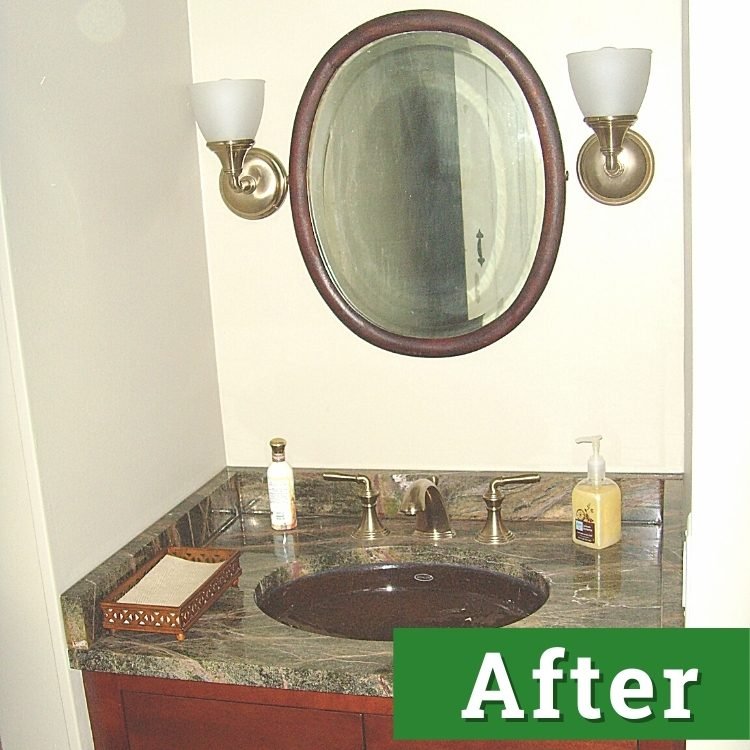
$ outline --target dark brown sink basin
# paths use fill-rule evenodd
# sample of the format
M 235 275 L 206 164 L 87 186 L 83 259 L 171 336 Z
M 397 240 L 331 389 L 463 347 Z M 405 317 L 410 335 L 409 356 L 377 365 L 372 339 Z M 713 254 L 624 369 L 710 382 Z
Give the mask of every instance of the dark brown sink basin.
M 293 563 L 262 579 L 256 588 L 255 599 L 261 610 L 271 617 L 287 625 L 314 633 L 353 639 L 380 641 L 391 640 L 394 627 L 501 627 L 525 618 L 540 608 L 549 596 L 548 582 L 541 575 L 513 565 L 510 572 L 461 562 L 432 560 L 399 560 L 340 565 L 306 573 L 304 564 Z

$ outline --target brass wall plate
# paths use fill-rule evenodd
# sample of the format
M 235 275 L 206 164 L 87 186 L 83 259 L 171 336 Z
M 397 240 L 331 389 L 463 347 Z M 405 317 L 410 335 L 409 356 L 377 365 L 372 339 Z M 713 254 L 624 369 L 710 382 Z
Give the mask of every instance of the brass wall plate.
M 275 212 L 283 204 L 288 188 L 288 178 L 285 169 L 276 157 L 264 149 L 253 147 L 247 153 L 244 159 L 239 183 L 249 180 L 256 185 L 253 191 L 239 191 L 232 188 L 230 176 L 223 170 L 220 176 L 220 192 L 225 203 L 232 212 L 243 218 L 252 220 L 265 218 Z
M 649 187 L 654 175 L 654 158 L 652 150 L 646 140 L 635 131 L 629 130 L 624 137 L 622 151 L 617 155 L 621 170 L 615 175 L 609 174 L 605 168 L 605 159 L 600 150 L 600 142 L 596 135 L 591 136 L 584 144 L 579 153 L 577 161 L 577 172 L 579 181 L 585 192 L 596 201 L 608 205 L 622 205 L 632 202 L 643 194 Z

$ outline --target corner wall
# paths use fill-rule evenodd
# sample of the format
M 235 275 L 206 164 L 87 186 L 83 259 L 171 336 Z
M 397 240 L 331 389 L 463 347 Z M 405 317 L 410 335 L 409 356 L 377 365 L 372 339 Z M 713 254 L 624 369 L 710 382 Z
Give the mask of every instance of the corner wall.
M 18 572 L 22 549 L 33 563 L 28 587 L 3 587 L 3 610 L 33 613 L 35 619 L 6 621 L 2 679 L 20 690 L 6 690 L 0 700 L 0 733 L 5 750 L 78 747 L 90 744 L 79 674 L 68 669 L 59 611 L 59 594 L 225 466 L 193 119 L 186 92 L 192 76 L 185 0 L 159 2 L 106 0 L 66 3 L 30 2 L 0 4 L 0 157 L 6 245 L 2 244 L 2 290 L 12 382 L 3 391 L 3 413 L 16 414 L 18 428 L 2 461 L 11 469 L 0 501 L 22 515 L 2 549 L 3 569 Z M 33 668 L 39 681 L 58 676 L 35 693 L 23 690 Z M 46 643 L 30 637 L 40 627 Z

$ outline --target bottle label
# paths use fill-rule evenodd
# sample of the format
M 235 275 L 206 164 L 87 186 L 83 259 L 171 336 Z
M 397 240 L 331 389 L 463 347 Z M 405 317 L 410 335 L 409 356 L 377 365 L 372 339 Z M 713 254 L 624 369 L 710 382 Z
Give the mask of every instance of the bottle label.
M 595 542 L 595 524 L 592 522 L 575 519 L 575 536 L 576 540 L 594 544 Z
M 592 544 L 596 544 L 596 532 L 592 509 L 589 503 L 585 508 L 579 508 L 576 512 L 576 516 L 574 524 L 576 540 Z
M 296 511 L 294 497 L 290 488 L 289 482 L 285 480 L 277 480 L 268 482 L 269 501 L 271 516 L 271 522 L 272 528 L 280 530 L 286 530 L 296 528 Z

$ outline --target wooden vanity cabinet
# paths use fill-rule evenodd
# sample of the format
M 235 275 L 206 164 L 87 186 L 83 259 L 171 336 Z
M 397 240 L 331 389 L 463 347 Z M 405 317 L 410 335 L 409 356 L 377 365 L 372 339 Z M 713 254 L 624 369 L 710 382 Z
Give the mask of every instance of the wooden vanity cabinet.
M 249 687 L 93 672 L 84 672 L 83 676 L 95 746 L 99 750 L 429 750 L 682 750 L 685 743 L 666 741 L 474 741 L 469 742 L 399 741 L 392 740 L 392 699 Z

